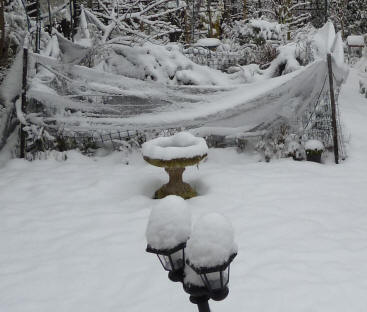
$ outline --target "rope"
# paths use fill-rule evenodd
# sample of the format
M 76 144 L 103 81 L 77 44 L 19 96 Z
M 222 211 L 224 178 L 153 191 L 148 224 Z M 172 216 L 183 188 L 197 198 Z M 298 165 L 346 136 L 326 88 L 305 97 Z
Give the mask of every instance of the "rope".
M 312 118 L 316 110 L 316 109 L 320 102 L 321 95 L 323 94 L 324 90 L 328 75 L 326 75 L 324 81 L 323 85 L 315 103 L 315 105 L 312 112 L 311 113 L 308 120 L 306 126 L 305 124 L 304 129 L 306 129 L 311 121 Z

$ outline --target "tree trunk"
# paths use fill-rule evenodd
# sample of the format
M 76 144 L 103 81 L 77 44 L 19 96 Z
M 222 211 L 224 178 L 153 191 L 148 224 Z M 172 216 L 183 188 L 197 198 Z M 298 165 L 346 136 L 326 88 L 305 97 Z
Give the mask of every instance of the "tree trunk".
M 207 0 L 207 10 L 209 22 L 209 30 L 208 37 L 211 38 L 213 37 L 212 25 L 211 8 L 211 0 Z
M 4 7 L 4 1 L 6 0 L 0 0 L 0 29 L 1 33 L 0 42 L 0 59 L 2 64 L 4 60 L 6 58 L 5 43 L 5 26 Z
M 247 17 L 248 12 L 247 9 L 247 0 L 243 0 L 243 19 L 245 20 Z

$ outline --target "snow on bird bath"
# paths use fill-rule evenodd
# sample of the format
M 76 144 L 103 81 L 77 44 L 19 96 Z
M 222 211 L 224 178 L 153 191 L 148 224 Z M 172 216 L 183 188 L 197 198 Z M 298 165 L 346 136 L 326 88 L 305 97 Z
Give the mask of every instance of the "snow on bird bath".
M 143 156 L 148 157 L 152 159 L 169 160 L 185 158 L 189 158 L 206 155 L 208 151 L 208 147 L 206 143 L 205 139 L 193 136 L 190 132 L 181 132 L 169 137 L 159 137 L 143 144 L 142 149 Z
M 182 243 L 186 242 L 189 237 L 191 230 L 191 216 L 186 203 L 185 200 L 180 197 L 171 195 L 166 197 L 158 202 L 152 209 L 149 219 L 146 231 L 146 238 L 149 246 L 155 249 L 162 250 L 171 249 Z
M 237 253 L 237 246 L 234 240 L 234 233 L 232 225 L 229 219 L 220 213 L 208 213 L 210 214 L 203 215 L 194 225 L 190 238 L 187 242 L 186 253 L 191 265 L 199 268 L 202 267 L 213 267 L 224 264 L 234 253 Z

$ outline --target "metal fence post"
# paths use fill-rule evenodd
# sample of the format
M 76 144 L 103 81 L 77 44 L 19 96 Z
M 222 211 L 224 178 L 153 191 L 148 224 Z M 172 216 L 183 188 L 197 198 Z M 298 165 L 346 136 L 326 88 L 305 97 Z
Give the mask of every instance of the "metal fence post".
M 333 141 L 334 147 L 334 151 L 335 163 L 338 164 L 339 162 L 339 152 L 337 127 L 336 106 L 334 91 L 333 81 L 332 60 L 331 55 L 329 52 L 327 56 L 328 72 L 329 77 L 330 93 L 330 97 L 332 116 Z
M 22 113 L 26 113 L 27 100 L 26 96 L 27 90 L 27 85 L 28 63 L 28 55 L 29 39 L 28 34 L 25 38 L 23 48 L 23 61 L 22 82 L 21 104 L 21 106 Z M 20 158 L 25 158 L 26 152 L 26 132 L 23 130 L 23 126 L 21 122 L 20 124 Z

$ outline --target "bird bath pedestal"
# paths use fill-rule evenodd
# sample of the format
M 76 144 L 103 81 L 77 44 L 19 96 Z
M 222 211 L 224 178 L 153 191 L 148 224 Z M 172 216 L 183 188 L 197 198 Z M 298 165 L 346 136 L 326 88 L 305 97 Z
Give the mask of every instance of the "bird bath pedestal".
M 144 143 L 143 148 L 143 156 L 145 161 L 152 165 L 164 168 L 169 176 L 169 181 L 156 191 L 154 195 L 154 199 L 160 199 L 170 195 L 176 195 L 181 197 L 187 199 L 197 196 L 197 192 L 187 183 L 184 182 L 182 177 L 185 167 L 196 165 L 207 156 L 207 152 L 208 148 L 204 139 L 195 137 L 189 133 L 182 132 L 170 137 L 160 137 Z
M 176 195 L 181 197 L 187 199 L 197 196 L 197 192 L 187 183 L 183 182 L 182 176 L 186 166 L 189 166 L 197 164 L 208 155 L 206 154 L 202 156 L 198 156 L 191 158 L 186 158 L 167 160 L 152 159 L 148 157 L 144 156 L 145 160 L 152 165 L 160 167 L 164 167 L 169 176 L 169 182 L 165 184 L 155 192 L 154 198 L 159 199 L 163 198 L 169 195 Z

